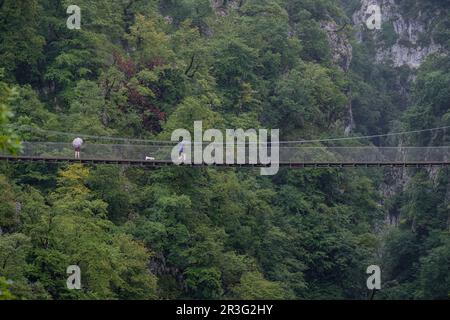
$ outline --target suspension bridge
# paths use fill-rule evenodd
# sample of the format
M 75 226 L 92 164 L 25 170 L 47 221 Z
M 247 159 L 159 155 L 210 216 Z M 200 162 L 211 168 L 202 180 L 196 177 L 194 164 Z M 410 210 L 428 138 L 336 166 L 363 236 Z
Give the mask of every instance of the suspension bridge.
M 415 167 L 450 166 L 450 146 L 408 147 L 399 146 L 395 147 L 378 147 L 371 145 L 345 146 L 326 146 L 331 143 L 341 143 L 350 140 L 366 140 L 371 138 L 419 134 L 450 129 L 449 127 L 444 127 L 360 137 L 331 138 L 319 140 L 285 141 L 276 142 L 276 147 L 273 151 L 270 144 L 266 147 L 268 152 L 264 158 L 260 152 L 256 152 L 256 158 L 249 155 L 252 143 L 237 144 L 231 150 L 224 147 L 222 151 L 214 157 L 215 162 L 196 161 L 194 153 L 195 143 L 186 151 L 188 161 L 180 165 L 195 167 L 211 166 L 216 167 L 267 167 L 275 165 L 282 167 L 296 168 L 317 167 Z M 45 141 L 30 141 L 21 143 L 22 148 L 16 155 L 12 155 L 0 152 L 0 161 L 13 162 L 59 163 L 114 164 L 159 167 L 179 165 L 172 160 L 172 154 L 177 147 L 178 142 L 168 141 L 156 141 L 84 135 L 76 133 L 59 132 L 27 127 L 27 130 L 34 132 L 33 136 L 44 134 L 40 139 Z M 72 145 L 69 141 L 73 138 L 79 136 L 86 140 L 81 149 L 81 158 L 75 159 Z M 49 136 L 63 140 L 68 142 L 50 142 Z M 244 157 L 236 156 L 243 150 Z M 201 149 L 210 143 L 202 143 Z M 256 141 L 253 146 L 260 146 Z M 275 150 L 277 154 L 269 154 Z
M 271 159 L 271 163 L 250 160 L 248 152 L 243 160 L 236 159 L 231 164 L 226 158 L 226 151 L 219 159 L 212 163 L 188 161 L 191 163 L 182 165 L 195 167 L 204 166 L 227 167 L 266 167 L 276 164 L 282 167 L 298 168 L 309 167 L 413 167 L 436 166 L 450 166 L 450 147 L 376 147 L 372 146 L 352 147 L 309 147 L 301 145 L 280 145 L 278 161 Z M 74 157 L 72 143 L 48 142 L 23 142 L 21 151 L 16 155 L 0 154 L 0 160 L 12 162 L 59 163 L 63 162 L 70 163 L 115 164 L 159 167 L 176 165 L 172 160 L 171 155 L 174 145 L 161 144 L 151 145 L 113 144 L 86 143 L 81 150 L 81 156 L 79 160 Z M 239 148 L 248 148 L 244 146 L 236 146 L 234 152 L 235 158 Z M 192 150 L 188 157 L 194 159 Z

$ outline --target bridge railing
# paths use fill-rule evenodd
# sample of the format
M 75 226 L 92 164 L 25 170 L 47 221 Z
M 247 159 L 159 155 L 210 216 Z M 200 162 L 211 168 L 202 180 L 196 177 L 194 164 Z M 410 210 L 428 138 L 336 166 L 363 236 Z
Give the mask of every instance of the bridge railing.
M 309 147 L 302 145 L 292 145 L 288 146 L 280 145 L 279 150 L 279 163 L 313 163 L 317 164 L 325 163 L 437 163 L 450 162 L 450 147 L 387 147 L 379 148 L 371 146 L 359 147 Z M 172 145 L 140 145 L 118 144 L 95 144 L 85 143 L 81 150 L 81 159 L 121 160 L 145 161 L 146 157 L 150 157 L 157 161 L 171 161 L 171 154 L 173 149 L 179 147 Z M 22 152 L 17 156 L 46 159 L 74 158 L 74 151 L 71 143 L 47 142 L 22 142 Z M 231 157 L 228 151 L 223 149 L 223 163 L 229 163 L 225 160 L 234 159 L 234 163 L 238 163 L 237 154 L 239 150 L 245 151 L 245 158 L 241 164 L 251 164 L 247 146 L 235 146 L 234 153 Z M 194 159 L 194 148 L 190 145 L 190 153 L 187 158 Z M 272 163 L 276 161 L 276 157 L 272 157 Z

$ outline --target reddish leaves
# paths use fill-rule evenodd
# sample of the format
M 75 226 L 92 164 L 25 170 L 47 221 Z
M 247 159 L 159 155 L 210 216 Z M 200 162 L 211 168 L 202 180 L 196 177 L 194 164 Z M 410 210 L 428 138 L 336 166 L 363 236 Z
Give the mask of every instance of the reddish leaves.
M 163 112 L 151 102 L 149 98 L 141 94 L 135 86 L 130 85 L 129 81 L 140 71 L 139 69 L 131 58 L 124 57 L 117 52 L 113 53 L 114 64 L 125 76 L 127 81 L 123 84 L 126 89 L 126 93 L 128 100 L 128 107 L 138 110 L 141 115 L 143 125 L 146 129 L 154 132 L 161 130 L 160 122 L 166 120 L 166 114 Z M 154 59 L 146 65 L 146 68 L 153 69 L 164 64 L 164 60 L 162 59 Z M 146 83 L 139 83 L 145 87 Z

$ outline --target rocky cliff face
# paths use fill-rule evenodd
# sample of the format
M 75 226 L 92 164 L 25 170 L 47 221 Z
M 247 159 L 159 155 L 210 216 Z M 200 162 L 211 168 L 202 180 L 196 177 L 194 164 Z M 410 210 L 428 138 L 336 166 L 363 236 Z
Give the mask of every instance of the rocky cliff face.
M 398 67 L 406 65 L 413 69 L 418 68 L 428 55 L 440 51 L 441 47 L 435 43 L 432 34 L 437 22 L 445 12 L 429 5 L 422 8 L 418 1 L 408 1 L 410 7 L 417 7 L 417 10 L 410 10 L 410 12 L 404 12 L 408 8 L 408 4 L 404 1 L 394 0 L 362 0 L 360 9 L 353 14 L 353 21 L 358 30 L 357 33 L 357 38 L 362 41 L 364 33 L 371 37 L 375 44 L 376 49 L 375 58 L 377 62 L 381 62 L 392 63 L 393 66 Z M 381 30 L 371 31 L 367 31 L 366 21 L 369 16 L 366 12 L 368 7 L 374 4 L 380 6 L 381 10 L 382 26 Z
M 349 71 L 351 63 L 353 56 L 353 49 L 349 39 L 343 31 L 343 28 L 337 25 L 335 21 L 331 20 L 325 20 L 321 22 L 321 26 L 326 32 L 331 51 L 333 62 L 338 66 L 345 72 Z M 350 98 L 347 107 L 347 114 L 345 126 L 345 135 L 349 135 L 355 127 L 351 100 Z
M 228 11 L 231 9 L 238 9 L 243 4 L 243 0 L 211 0 L 211 4 L 217 15 L 224 16 L 228 15 Z
M 331 20 L 326 21 L 322 21 L 321 24 L 322 28 L 326 31 L 334 63 L 341 67 L 344 71 L 348 71 L 352 60 L 353 50 L 349 40 L 346 36 L 342 31 L 342 27 L 338 26 L 335 21 Z

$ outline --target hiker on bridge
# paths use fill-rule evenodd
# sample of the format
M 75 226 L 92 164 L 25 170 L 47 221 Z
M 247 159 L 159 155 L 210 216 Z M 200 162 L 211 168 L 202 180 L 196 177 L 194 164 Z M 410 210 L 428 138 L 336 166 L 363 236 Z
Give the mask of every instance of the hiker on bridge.
M 80 155 L 81 147 L 83 143 L 83 140 L 80 138 L 78 137 L 74 139 L 72 143 L 75 153 L 75 157 L 76 159 L 80 159 Z
M 183 162 L 187 161 L 186 160 L 185 146 L 186 142 L 184 140 L 180 142 L 178 146 L 179 160 Z

